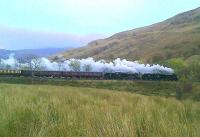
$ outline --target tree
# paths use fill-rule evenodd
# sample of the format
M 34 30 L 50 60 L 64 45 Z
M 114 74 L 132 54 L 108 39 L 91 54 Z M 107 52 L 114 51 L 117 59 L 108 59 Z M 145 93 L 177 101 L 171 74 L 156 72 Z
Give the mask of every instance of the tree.
M 188 75 L 187 69 L 188 65 L 183 59 L 177 58 L 173 58 L 175 59 L 171 59 L 167 61 L 162 63 L 164 65 L 170 68 L 174 69 L 175 72 L 179 78 L 180 79 L 183 75 L 185 75 L 183 76 Z
M 18 70 L 22 68 L 22 64 L 20 63 L 18 59 L 15 59 L 14 68 Z
M 0 69 L 4 69 L 4 65 L 2 59 L 0 57 Z
M 87 72 L 91 72 L 92 70 L 92 65 L 90 64 L 85 64 L 83 67 L 83 71 Z
M 194 81 L 200 81 L 200 63 L 198 61 L 194 61 L 194 62 L 189 63 L 188 69 L 190 73 L 190 75 Z
M 41 70 L 42 66 L 42 61 L 40 57 L 36 55 L 28 55 L 24 57 L 23 57 L 21 61 L 22 62 L 26 63 L 28 65 L 28 69 L 31 70 L 36 71 L 37 70 Z
M 41 70 L 42 66 L 42 62 L 41 58 L 36 58 L 38 57 L 34 58 L 33 57 L 31 64 L 32 62 L 32 70 Z
M 59 72 L 60 71 L 64 70 L 64 63 L 66 59 L 65 58 L 56 56 L 56 57 L 53 58 L 53 61 L 56 62 L 57 62 L 58 68 Z
M 176 58 L 174 59 L 172 59 L 167 62 L 167 66 L 171 67 L 172 68 L 176 71 L 178 72 L 179 71 L 187 67 L 187 64 L 184 60 Z
M 176 98 L 180 100 L 183 99 L 183 95 L 185 95 L 186 97 L 186 95 L 191 93 L 193 90 L 193 84 L 192 80 L 187 77 L 183 76 L 184 77 L 181 77 L 177 83 L 176 90 Z
M 58 64 L 58 70 L 61 71 L 64 69 L 64 64 L 63 64 L 65 60 L 66 59 L 60 58 L 56 61 Z
M 61 61 L 57 62 L 58 64 L 58 70 L 61 71 L 63 70 L 63 62 L 59 62 Z
M 73 71 L 77 71 L 76 72 L 80 71 L 81 67 L 81 65 L 80 61 L 76 60 L 71 60 L 69 64 L 69 68 Z

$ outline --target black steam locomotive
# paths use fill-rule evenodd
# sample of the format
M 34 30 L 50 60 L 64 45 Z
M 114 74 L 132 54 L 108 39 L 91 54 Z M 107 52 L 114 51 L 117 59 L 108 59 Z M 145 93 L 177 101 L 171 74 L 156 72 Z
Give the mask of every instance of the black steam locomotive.
M 75 79 L 89 79 L 94 80 L 92 79 L 101 80 L 136 80 L 155 81 L 177 81 L 178 79 L 176 75 L 174 74 L 158 74 L 160 73 L 154 74 L 147 74 L 129 73 L 118 72 L 112 73 L 94 72 L 81 72 L 63 71 L 40 71 L 22 70 L 0 70 L 0 76 L 5 76 L 18 77 L 22 76 L 23 77 L 45 77 L 56 78 Z

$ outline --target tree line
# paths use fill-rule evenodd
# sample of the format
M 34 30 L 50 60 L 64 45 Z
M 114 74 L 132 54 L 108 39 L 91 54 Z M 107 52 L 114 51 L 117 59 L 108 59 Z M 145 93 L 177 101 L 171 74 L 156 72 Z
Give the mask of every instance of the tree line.
M 200 62 L 199 60 L 195 60 L 185 61 L 184 59 L 178 58 L 175 58 L 168 60 L 164 62 L 163 61 L 163 65 L 174 69 L 177 76 L 178 76 L 179 80 L 177 83 L 176 88 L 176 98 L 179 99 L 183 99 L 187 96 L 191 95 L 193 92 L 193 94 L 197 94 L 198 93 L 198 89 L 194 89 L 194 85 L 197 84 L 199 84 L 200 80 Z M 200 97 L 199 93 L 196 97 L 198 101 L 199 100 L 200 102 Z
M 15 68 L 13 69 L 22 70 L 28 70 L 37 71 L 48 70 L 48 68 L 46 68 L 45 64 L 43 64 L 41 57 L 40 57 L 36 55 L 28 55 L 21 57 L 16 57 L 12 59 L 14 59 L 12 63 L 13 64 L 12 66 L 5 63 L 4 64 L 1 58 L 0 59 L 0 69 L 2 69 L 9 70 Z M 69 64 L 68 65 L 70 70 L 76 72 L 81 71 L 81 62 L 77 60 L 71 60 Z M 53 61 L 57 62 L 57 67 L 56 69 L 60 71 L 65 71 L 66 69 L 64 65 L 64 62 L 65 60 L 61 58 L 57 58 L 57 59 Z M 86 72 L 88 72 L 92 71 L 92 65 L 90 64 L 85 64 L 82 66 L 82 70 Z

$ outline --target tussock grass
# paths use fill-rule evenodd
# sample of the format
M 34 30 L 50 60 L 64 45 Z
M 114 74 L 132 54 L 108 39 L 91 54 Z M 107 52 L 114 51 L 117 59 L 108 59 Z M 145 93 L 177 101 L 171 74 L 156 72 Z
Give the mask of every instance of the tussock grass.
M 0 77 L 0 83 L 15 84 L 39 85 L 48 85 L 65 86 L 78 87 L 82 88 L 84 87 L 98 89 L 105 89 L 112 90 L 116 92 L 118 91 L 123 92 L 128 92 L 140 94 L 150 96 L 174 97 L 176 97 L 177 85 L 179 84 L 178 82 L 166 81 L 126 81 L 118 80 L 120 81 L 114 80 L 70 80 L 51 78 L 42 78 L 34 77 L 36 78 L 26 77 Z M 193 90 L 190 92 L 183 93 L 182 98 L 183 99 L 190 99 L 196 101 L 200 101 L 200 84 L 199 82 L 195 82 L 194 84 L 193 82 Z
M 44 85 L 26 85 L 4 84 L 0 84 L 0 137 L 79 137 L 129 137 L 196 137 L 200 135 L 200 114 L 199 102 L 185 101 L 180 102 L 172 98 L 150 97 L 124 92 L 116 92 L 104 89 L 81 88 Z

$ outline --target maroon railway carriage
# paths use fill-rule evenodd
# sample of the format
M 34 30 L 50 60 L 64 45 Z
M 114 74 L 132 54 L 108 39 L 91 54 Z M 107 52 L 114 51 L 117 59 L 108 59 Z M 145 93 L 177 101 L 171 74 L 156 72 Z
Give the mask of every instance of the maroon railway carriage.
M 63 72 L 62 75 L 63 77 L 68 78 L 79 78 L 80 79 L 82 78 L 85 79 L 83 78 L 88 79 L 102 79 L 103 77 L 103 73 L 99 72 L 73 72 L 69 71 L 71 72 Z

